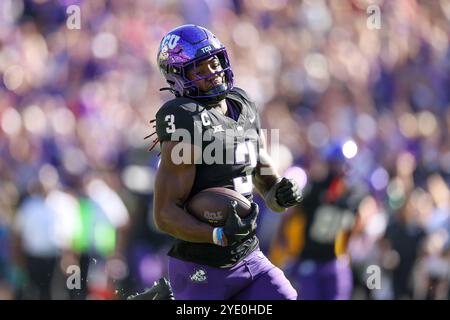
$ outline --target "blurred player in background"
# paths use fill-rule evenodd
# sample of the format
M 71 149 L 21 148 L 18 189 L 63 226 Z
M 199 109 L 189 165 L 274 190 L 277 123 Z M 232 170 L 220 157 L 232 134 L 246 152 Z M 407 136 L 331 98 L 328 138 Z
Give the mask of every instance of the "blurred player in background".
M 270 258 L 278 265 L 282 265 L 288 258 L 292 259 L 291 269 L 290 273 L 296 285 L 296 289 L 301 293 L 301 299 L 312 300 L 350 299 L 352 292 L 352 273 L 349 259 L 346 250 L 360 202 L 363 198 L 364 194 L 348 183 L 345 175 L 346 167 L 345 158 L 339 145 L 334 145 L 326 151 L 325 159 L 317 161 L 311 166 L 309 174 L 310 180 L 304 189 L 304 199 L 300 205 L 290 210 L 289 214 L 284 216 L 277 235 L 272 246 Z
M 224 227 L 213 227 L 196 219 L 183 210 L 184 203 L 193 195 L 202 190 L 213 187 L 223 187 L 232 189 L 252 200 L 253 185 L 265 199 L 268 206 L 275 211 L 282 212 L 287 208 L 300 202 L 301 194 L 295 182 L 278 175 L 265 149 L 263 138 L 256 106 L 242 89 L 233 87 L 233 75 L 225 47 L 220 42 L 209 30 L 193 25 L 184 25 L 170 31 L 162 40 L 158 54 L 158 65 L 176 98 L 163 105 L 156 115 L 156 131 L 161 147 L 161 161 L 157 174 L 155 184 L 154 219 L 159 229 L 177 239 L 169 254 L 169 277 L 176 299 L 296 299 L 297 294 L 281 270 L 275 267 L 260 250 L 255 232 L 258 206 L 252 202 L 252 212 L 244 219 L 240 219 L 232 205 Z M 208 164 L 203 155 L 211 140 L 219 143 L 224 156 L 231 150 L 234 156 L 232 160 L 224 159 Z M 197 145 L 177 135 L 184 130 L 192 140 L 199 134 L 203 139 L 203 130 L 213 136 Z M 173 156 L 181 144 L 188 145 L 187 153 L 180 164 Z M 231 143 L 226 142 L 231 135 Z

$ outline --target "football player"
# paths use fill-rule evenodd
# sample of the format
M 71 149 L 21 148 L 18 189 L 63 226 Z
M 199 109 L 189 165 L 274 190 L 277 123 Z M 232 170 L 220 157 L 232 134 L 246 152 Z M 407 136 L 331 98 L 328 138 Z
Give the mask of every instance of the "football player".
M 270 251 L 270 257 L 274 264 L 284 269 L 289 269 L 288 275 L 292 277 L 295 288 L 302 292 L 301 299 L 306 300 L 347 300 L 351 298 L 353 283 L 353 278 L 347 248 L 348 243 L 358 215 L 359 205 L 366 195 L 363 187 L 357 189 L 349 184 L 345 175 L 347 163 L 339 145 L 333 143 L 325 154 L 325 159 L 315 162 L 310 171 L 310 180 L 303 190 L 303 200 L 301 204 L 290 210 L 283 218 L 273 244 Z
M 156 115 L 156 143 L 160 143 L 161 161 L 156 175 L 153 212 L 155 224 L 161 231 L 173 236 L 176 240 L 169 253 L 169 278 L 175 299 L 213 299 L 217 300 L 234 299 L 297 299 L 297 293 L 280 269 L 274 266 L 259 249 L 259 243 L 255 234 L 258 206 L 253 201 L 252 192 L 254 185 L 273 211 L 280 212 L 301 202 L 301 192 L 293 180 L 279 177 L 266 150 L 257 109 L 244 90 L 233 86 L 233 75 L 226 49 L 214 34 L 202 27 L 194 25 L 183 25 L 172 30 L 161 41 L 157 61 L 160 70 L 175 97 L 163 105 Z M 210 187 L 221 187 L 233 189 L 245 196 L 252 202 L 250 215 L 242 219 L 238 216 L 234 205 L 230 204 L 228 217 L 224 226 L 215 228 L 198 220 L 183 209 L 186 202 L 192 195 Z

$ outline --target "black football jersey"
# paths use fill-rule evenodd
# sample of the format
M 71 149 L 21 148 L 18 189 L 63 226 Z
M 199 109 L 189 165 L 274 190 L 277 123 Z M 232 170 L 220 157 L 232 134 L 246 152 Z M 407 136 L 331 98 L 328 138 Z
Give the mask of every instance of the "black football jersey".
M 179 97 L 165 103 L 156 114 L 156 129 L 159 141 L 182 141 L 201 146 L 202 154 L 196 162 L 196 174 L 189 198 L 202 190 L 213 187 L 223 187 L 232 189 L 252 200 L 253 180 L 256 165 L 259 159 L 259 147 L 260 121 L 255 104 L 248 97 L 243 89 L 235 88 L 226 96 L 227 103 L 231 103 L 240 110 L 239 117 L 235 120 L 196 100 L 183 97 Z M 184 260 L 219 267 L 230 267 L 238 262 L 258 246 L 258 240 L 255 235 L 251 235 L 241 243 L 226 247 L 209 244 L 193 243 L 177 240 L 168 255 Z M 183 161 L 179 159 L 175 161 Z
M 353 224 L 355 215 L 360 202 L 364 196 L 364 192 L 353 188 L 349 188 L 342 178 L 334 177 L 331 175 L 322 181 L 312 181 L 305 189 L 304 194 L 304 198 L 300 206 L 306 219 L 304 233 L 304 246 L 300 257 L 303 261 L 309 259 L 319 261 L 327 261 L 336 258 L 335 248 L 338 232 L 343 229 L 349 229 Z

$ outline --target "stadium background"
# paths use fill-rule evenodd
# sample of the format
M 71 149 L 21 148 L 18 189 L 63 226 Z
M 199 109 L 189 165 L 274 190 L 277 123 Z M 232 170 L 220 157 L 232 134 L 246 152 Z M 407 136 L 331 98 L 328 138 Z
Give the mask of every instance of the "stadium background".
M 153 181 L 158 160 L 158 149 L 148 152 L 150 141 L 143 138 L 152 131 L 149 121 L 170 94 L 158 91 L 164 84 L 155 64 L 157 48 L 163 35 L 175 26 L 186 23 L 199 24 L 212 30 L 227 47 L 238 86 L 244 87 L 258 104 L 264 129 L 280 129 L 279 169 L 305 183 L 310 163 L 323 162 L 322 150 L 337 143 L 346 143 L 344 150 L 350 166 L 349 179 L 372 194 L 361 212 L 362 219 L 349 244 L 355 282 L 353 299 L 449 299 L 450 167 L 450 57 L 449 38 L 450 4 L 447 0 L 349 1 L 220 0 L 134 0 L 89 1 L 1 0 L 0 7 L 0 299 L 121 299 L 150 285 L 166 272 L 166 253 L 172 239 L 155 230 L 151 217 Z M 424 233 L 420 241 L 403 243 L 395 248 L 385 248 L 386 226 L 399 216 L 406 229 L 414 227 Z M 259 234 L 262 248 L 268 254 L 280 218 L 261 205 Z M 394 272 L 400 261 L 407 261 L 410 292 L 396 297 L 393 292 Z M 75 264 L 90 271 L 82 290 L 66 290 L 67 267 Z M 368 265 L 378 265 L 382 271 L 382 289 L 366 290 L 365 271 Z M 81 29 L 68 29 L 66 8 L 74 4 L 80 7 Z M 369 29 L 367 7 L 373 3 L 381 8 L 381 29 Z

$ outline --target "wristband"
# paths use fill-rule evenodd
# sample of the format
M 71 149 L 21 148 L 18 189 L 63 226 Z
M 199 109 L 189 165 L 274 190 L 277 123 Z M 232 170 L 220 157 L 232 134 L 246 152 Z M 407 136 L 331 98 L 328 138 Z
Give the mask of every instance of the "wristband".
M 223 228 L 221 227 L 217 227 L 213 229 L 213 243 L 219 246 L 225 246 L 223 232 Z

